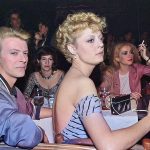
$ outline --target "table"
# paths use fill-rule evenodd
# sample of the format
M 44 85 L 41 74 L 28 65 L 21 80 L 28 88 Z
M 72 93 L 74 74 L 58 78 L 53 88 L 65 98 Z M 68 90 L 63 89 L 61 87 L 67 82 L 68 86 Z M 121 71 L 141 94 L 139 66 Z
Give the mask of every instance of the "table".
M 102 112 L 105 119 L 108 124 L 112 130 L 115 130 L 128 127 L 136 123 L 137 121 L 138 123 L 138 116 L 136 112 L 129 111 L 124 113 L 120 115 L 112 115 L 110 110 L 103 110 Z M 50 143 L 54 143 L 53 126 L 52 121 L 52 117 L 48 118 L 46 118 L 38 120 L 34 120 L 35 124 L 43 128 L 44 129 L 46 134 L 48 138 Z
M 34 146 L 33 150 L 97 150 L 92 146 L 84 146 L 80 145 L 64 144 L 47 144 L 42 143 L 38 144 L 35 148 Z M 0 143 L 0 150 L 30 150 L 28 149 L 24 149 L 16 147 L 12 147 L 7 145 L 3 143 Z
M 38 120 L 34 120 L 34 121 L 36 124 L 37 125 L 41 127 L 43 129 L 44 129 L 45 132 L 47 136 L 50 143 L 54 143 L 53 127 L 52 121 L 52 117 L 48 118 L 46 118 Z
M 128 127 L 138 122 L 138 116 L 136 112 L 130 111 L 123 113 L 120 115 L 112 115 L 110 110 L 103 110 L 102 112 L 105 119 L 109 126 L 112 130 L 115 130 Z

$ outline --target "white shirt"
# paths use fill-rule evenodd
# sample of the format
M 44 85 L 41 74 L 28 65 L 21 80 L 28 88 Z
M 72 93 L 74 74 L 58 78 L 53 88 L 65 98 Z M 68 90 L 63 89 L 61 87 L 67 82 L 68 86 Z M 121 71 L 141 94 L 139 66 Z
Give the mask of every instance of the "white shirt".
M 128 73 L 124 75 L 120 75 L 119 73 L 120 85 L 120 94 L 130 94 L 131 92 L 130 86 L 129 83 L 129 71 Z

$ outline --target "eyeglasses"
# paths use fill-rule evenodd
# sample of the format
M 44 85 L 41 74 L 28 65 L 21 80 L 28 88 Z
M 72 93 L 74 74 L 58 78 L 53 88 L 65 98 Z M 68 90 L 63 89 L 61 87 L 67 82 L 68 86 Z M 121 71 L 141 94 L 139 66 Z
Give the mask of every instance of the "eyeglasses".
M 134 52 L 135 51 L 131 50 L 129 51 L 122 51 L 121 54 L 124 55 L 132 54 L 133 56 Z

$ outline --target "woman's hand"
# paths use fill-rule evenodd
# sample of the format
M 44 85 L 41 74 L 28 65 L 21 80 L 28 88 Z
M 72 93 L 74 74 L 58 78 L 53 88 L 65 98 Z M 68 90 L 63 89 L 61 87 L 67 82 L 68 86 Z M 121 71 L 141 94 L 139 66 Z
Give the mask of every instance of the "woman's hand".
M 42 40 L 42 37 L 40 33 L 38 32 L 36 33 L 35 34 L 35 40 L 39 40 L 37 41 Z
M 146 61 L 150 58 L 147 56 L 146 50 L 146 46 L 142 41 L 142 44 L 140 44 L 138 49 L 142 58 Z
M 44 129 L 39 126 L 39 127 L 41 130 L 43 134 L 43 138 L 41 142 L 44 143 L 49 144 L 49 141 L 47 136 L 44 130 Z
M 137 92 L 133 92 L 132 94 L 131 92 L 131 98 L 137 100 L 141 98 L 143 96 L 141 94 Z

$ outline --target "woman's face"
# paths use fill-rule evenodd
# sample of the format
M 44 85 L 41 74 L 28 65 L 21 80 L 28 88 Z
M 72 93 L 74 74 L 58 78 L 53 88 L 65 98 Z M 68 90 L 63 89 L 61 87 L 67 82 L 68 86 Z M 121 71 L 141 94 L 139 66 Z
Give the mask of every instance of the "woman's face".
M 104 51 L 103 36 L 101 32 L 100 31 L 94 32 L 93 33 L 92 29 L 88 28 L 84 30 L 83 30 L 75 40 L 74 44 L 73 45 L 73 46 L 75 50 L 76 54 L 81 61 L 88 64 L 93 65 L 99 64 L 99 63 L 103 61 Z
M 40 67 L 41 65 L 41 70 L 46 71 L 50 71 L 52 68 L 53 60 L 52 55 L 44 55 L 46 56 L 41 56 L 41 59 L 39 61 Z
M 118 60 L 120 64 L 125 65 L 132 65 L 133 64 L 134 56 L 134 52 L 135 51 L 131 50 L 131 47 L 127 45 L 123 46 L 120 50 Z

